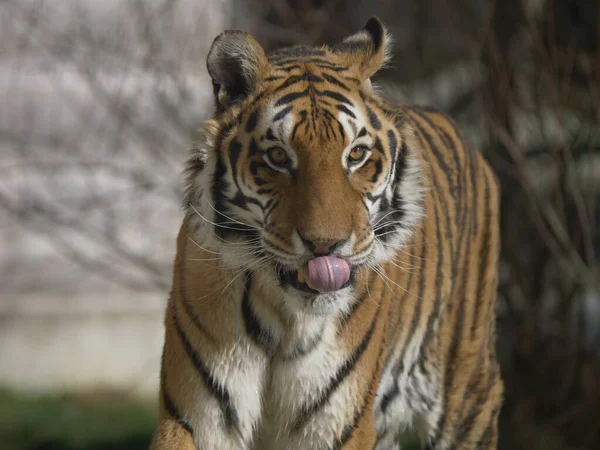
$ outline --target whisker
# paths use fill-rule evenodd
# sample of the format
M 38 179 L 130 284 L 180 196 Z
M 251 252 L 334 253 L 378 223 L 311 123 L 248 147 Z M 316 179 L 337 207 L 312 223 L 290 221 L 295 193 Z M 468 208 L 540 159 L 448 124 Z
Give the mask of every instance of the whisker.
M 232 230 L 243 231 L 248 231 L 248 229 L 246 228 L 238 228 L 226 226 L 221 225 L 211 221 L 205 217 L 190 203 L 189 204 L 192 209 L 193 209 L 196 214 L 207 222 L 213 225 L 214 226 Z
M 386 285 L 388 289 L 390 289 L 391 292 L 392 290 L 388 283 L 387 282 L 386 277 L 382 275 L 374 265 L 369 265 L 369 266 L 376 274 L 380 276 Z
M 393 261 L 395 260 L 393 259 L 389 259 L 391 260 L 384 261 L 393 265 L 399 269 L 407 273 L 414 273 L 414 270 L 418 268 L 418 267 L 410 265 L 406 266 L 402 266 Z
M 369 278 L 370 278 L 367 274 L 366 288 L 368 295 L 368 296 L 376 306 L 380 306 L 379 305 L 372 297 L 371 293 L 369 289 Z
M 193 239 L 188 235 L 185 236 L 194 244 L 199 248 L 209 253 L 215 254 L 216 255 L 220 255 L 220 253 L 209 250 L 201 246 Z
M 374 232 L 381 229 L 385 228 L 392 225 L 401 225 L 405 222 L 403 221 L 388 221 L 390 222 L 386 222 L 378 226 L 372 228 L 372 229 Z
M 401 232 L 399 231 L 405 231 L 403 230 L 399 230 L 395 229 L 397 230 L 388 231 L 384 233 L 377 235 L 376 238 L 380 239 L 382 237 L 386 235 L 397 233 Z
M 221 258 L 186 258 L 187 261 L 217 261 L 221 260 Z
M 219 286 L 217 289 L 202 296 L 197 298 L 196 301 L 199 301 L 205 298 L 213 295 L 220 291 L 222 295 L 228 287 L 243 274 L 249 269 L 261 269 L 266 266 L 270 263 L 272 258 L 269 256 L 260 258 L 262 259 L 255 261 L 255 263 L 248 266 L 245 266 L 239 270 L 238 274 L 233 270 L 229 268 L 225 268 L 232 272 L 236 275 L 230 280 L 226 283 L 224 287 Z
M 405 251 L 401 248 L 397 248 L 396 250 L 412 258 L 418 259 L 419 260 L 424 261 L 427 259 L 410 253 Z
M 262 260 L 260 259 L 254 262 L 255 263 L 245 267 L 223 288 L 222 293 L 226 292 L 225 291 L 235 280 L 248 271 L 248 269 L 259 268 L 263 267 L 263 265 L 268 263 L 270 261 L 269 257 L 264 257 Z
M 372 227 L 376 227 L 381 221 L 390 215 L 397 212 L 401 212 L 403 210 L 398 209 L 397 210 L 393 210 L 389 212 L 379 219 Z
M 401 248 L 407 248 L 413 247 L 421 244 L 425 241 L 424 240 L 420 241 L 416 241 L 409 244 L 404 242 L 401 246 Z M 379 240 L 377 242 L 382 245 L 394 249 L 401 249 L 396 245 Z M 408 256 L 412 256 L 414 255 L 410 255 Z M 413 257 L 417 258 L 416 256 Z
M 258 227 L 251 225 L 245 223 L 232 218 L 223 213 L 215 208 L 208 199 L 204 193 L 202 197 L 206 200 L 209 205 L 215 212 L 232 221 L 235 223 L 246 226 L 252 228 L 259 229 Z
M 377 274 L 381 276 L 385 283 L 385 279 L 386 279 L 393 284 L 408 294 L 414 296 L 418 299 L 422 300 L 419 296 L 411 292 L 404 287 L 399 285 L 388 277 L 381 266 L 380 265 L 381 271 L 378 271 L 378 268 L 371 264 L 368 265 L 377 273 Z

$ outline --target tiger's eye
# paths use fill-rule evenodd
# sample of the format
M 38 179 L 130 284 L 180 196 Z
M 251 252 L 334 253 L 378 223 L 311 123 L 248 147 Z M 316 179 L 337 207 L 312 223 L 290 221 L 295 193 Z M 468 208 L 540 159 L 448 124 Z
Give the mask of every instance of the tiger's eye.
M 267 155 L 270 161 L 275 165 L 280 166 L 284 166 L 288 164 L 289 159 L 287 153 L 282 148 L 278 147 L 273 147 L 267 150 Z
M 354 148 L 349 152 L 348 156 L 348 160 L 353 163 L 356 163 L 361 161 L 364 157 L 368 150 L 366 147 L 362 146 L 358 146 Z

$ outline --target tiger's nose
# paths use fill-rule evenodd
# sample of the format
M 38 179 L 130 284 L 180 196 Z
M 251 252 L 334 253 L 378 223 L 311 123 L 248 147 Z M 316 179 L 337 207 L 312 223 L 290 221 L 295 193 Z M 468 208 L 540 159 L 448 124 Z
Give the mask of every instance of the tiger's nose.
M 328 239 L 308 238 L 304 236 L 299 232 L 298 233 L 306 247 L 313 253 L 318 256 L 328 255 L 345 242 L 348 238 L 338 239 Z

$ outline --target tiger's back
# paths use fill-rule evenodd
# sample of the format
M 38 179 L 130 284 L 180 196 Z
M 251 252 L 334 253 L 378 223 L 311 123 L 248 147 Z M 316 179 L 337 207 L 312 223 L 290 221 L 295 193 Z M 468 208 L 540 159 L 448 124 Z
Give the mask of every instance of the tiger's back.
M 215 40 L 207 63 L 214 83 L 217 114 L 206 125 L 189 162 L 185 206 L 187 214 L 179 234 L 172 289 L 167 309 L 161 379 L 160 421 L 152 448 L 313 449 L 398 449 L 400 432 L 414 424 L 426 448 L 494 449 L 497 444 L 497 420 L 503 391 L 494 348 L 494 312 L 499 244 L 497 183 L 488 165 L 468 144 L 449 118 L 431 108 L 389 104 L 371 89 L 369 78 L 385 62 L 389 37 L 377 19 L 371 19 L 362 31 L 331 48 L 296 47 L 265 56 L 256 42 L 243 32 L 226 33 Z

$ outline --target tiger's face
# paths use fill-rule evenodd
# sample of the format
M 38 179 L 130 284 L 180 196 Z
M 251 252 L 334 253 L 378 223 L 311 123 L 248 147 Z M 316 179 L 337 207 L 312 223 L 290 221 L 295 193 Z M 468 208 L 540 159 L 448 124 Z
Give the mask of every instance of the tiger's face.
M 326 309 L 342 305 L 351 296 L 353 280 L 361 269 L 375 266 L 392 257 L 394 250 L 403 244 L 421 215 L 421 186 L 418 159 L 408 142 L 409 131 L 399 115 L 387 109 L 372 90 L 369 78 L 384 61 L 387 50 L 386 32 L 378 21 L 373 20 L 361 31 L 334 47 L 291 47 L 266 56 L 259 45 L 248 34 L 228 31 L 215 39 L 207 62 L 213 80 L 217 107 L 216 117 L 205 124 L 203 136 L 189 165 L 186 206 L 198 229 L 198 237 L 207 250 L 218 252 L 226 265 L 254 272 L 271 272 L 299 309 Z

